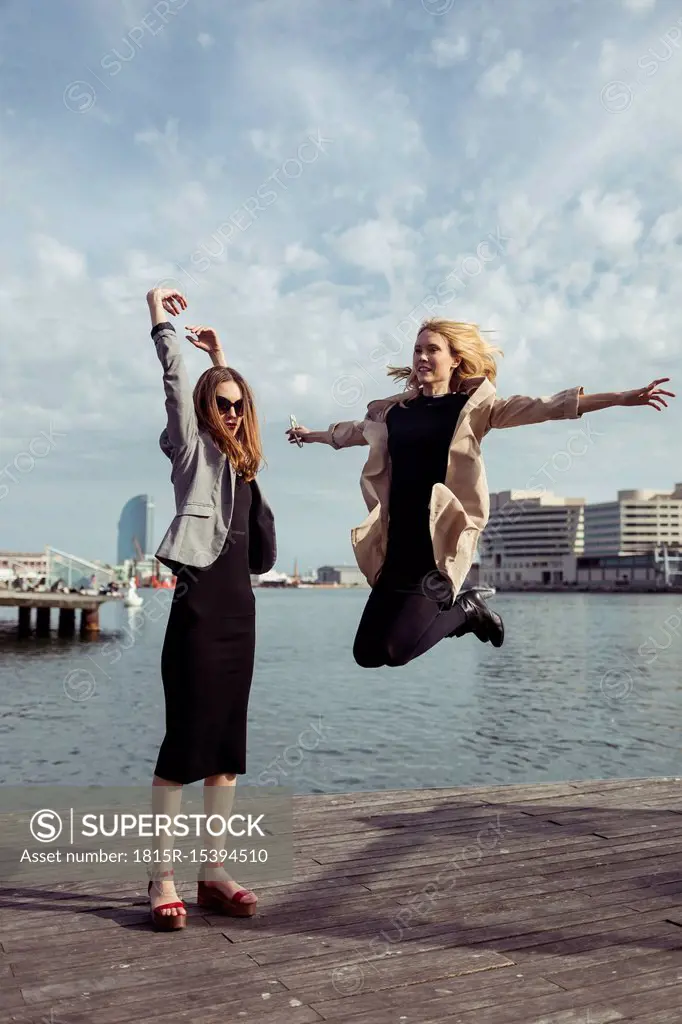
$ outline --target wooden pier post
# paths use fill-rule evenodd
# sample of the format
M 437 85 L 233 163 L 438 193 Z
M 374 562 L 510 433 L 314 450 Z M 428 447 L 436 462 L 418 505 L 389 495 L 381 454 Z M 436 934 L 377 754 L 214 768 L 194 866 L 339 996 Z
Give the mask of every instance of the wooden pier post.
M 75 633 L 75 614 L 77 609 L 81 611 L 80 628 L 80 636 L 96 636 L 100 633 L 99 609 L 102 604 L 116 599 L 115 595 L 87 595 L 78 593 L 18 592 L 0 590 L 0 608 L 13 607 L 18 609 L 18 635 L 23 638 L 32 635 L 39 637 L 49 636 L 51 628 L 50 610 L 58 608 L 59 614 L 58 632 L 60 637 L 72 637 Z M 32 622 L 33 609 L 37 609 L 35 629 Z
M 36 610 L 36 636 L 43 637 L 50 635 L 51 621 L 51 609 L 48 607 L 38 607 Z
M 80 620 L 80 635 L 90 635 L 98 633 L 100 628 L 99 621 L 99 607 L 89 609 L 82 609 Z
M 75 609 L 63 607 L 59 609 L 58 631 L 58 635 L 64 637 L 74 636 L 75 632 Z
M 18 629 L 18 633 L 20 637 L 28 636 L 32 633 L 31 614 L 32 610 L 30 606 L 19 606 Z

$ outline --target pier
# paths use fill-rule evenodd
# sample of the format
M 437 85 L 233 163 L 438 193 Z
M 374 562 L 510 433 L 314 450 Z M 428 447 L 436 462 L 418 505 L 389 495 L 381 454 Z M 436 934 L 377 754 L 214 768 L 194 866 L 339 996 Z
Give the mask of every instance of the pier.
M 97 634 L 100 628 L 99 617 L 100 606 L 107 601 L 121 599 L 113 595 L 90 595 L 65 593 L 5 591 L 0 590 L 0 607 L 14 607 L 18 609 L 18 635 L 22 637 L 33 635 L 40 637 L 49 636 L 52 628 L 51 612 L 55 609 L 59 610 L 57 629 L 58 635 L 64 637 L 75 636 L 76 622 L 76 611 L 80 611 L 80 636 Z M 35 626 L 33 619 L 33 609 L 35 609 Z
M 179 885 L 190 915 L 185 931 L 162 935 L 151 931 L 144 876 L 136 886 L 120 881 L 0 887 L 0 1023 L 5 1024 L 181 1024 L 224 1024 L 225 1020 L 285 1024 L 331 1021 L 341 1024 L 606 1024 L 613 1021 L 676 1024 L 682 1019 L 682 815 L 679 779 L 621 780 L 295 797 L 294 804 L 294 880 L 256 886 L 260 907 L 254 919 L 231 919 L 198 909 L 194 887 Z

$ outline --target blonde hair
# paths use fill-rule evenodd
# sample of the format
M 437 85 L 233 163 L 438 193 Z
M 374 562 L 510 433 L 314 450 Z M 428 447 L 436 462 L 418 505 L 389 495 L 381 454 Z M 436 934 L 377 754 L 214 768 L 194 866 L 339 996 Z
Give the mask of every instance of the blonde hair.
M 423 322 L 419 328 L 417 336 L 423 331 L 428 330 L 439 334 L 447 343 L 451 354 L 459 358 L 460 362 L 453 375 L 457 381 L 484 376 L 494 383 L 497 375 L 496 355 L 503 356 L 503 350 L 485 341 L 479 328 L 475 324 L 432 318 Z M 389 366 L 386 371 L 395 381 L 404 380 L 406 389 L 417 386 L 417 377 L 412 366 L 397 367 Z

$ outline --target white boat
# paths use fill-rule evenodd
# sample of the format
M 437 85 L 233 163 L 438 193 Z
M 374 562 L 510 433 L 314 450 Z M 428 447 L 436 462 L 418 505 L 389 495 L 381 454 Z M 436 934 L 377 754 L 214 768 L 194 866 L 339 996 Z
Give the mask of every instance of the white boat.
M 132 578 L 128 581 L 128 589 L 123 602 L 125 607 L 140 607 L 143 603 L 143 599 L 137 591 L 135 580 L 136 579 Z

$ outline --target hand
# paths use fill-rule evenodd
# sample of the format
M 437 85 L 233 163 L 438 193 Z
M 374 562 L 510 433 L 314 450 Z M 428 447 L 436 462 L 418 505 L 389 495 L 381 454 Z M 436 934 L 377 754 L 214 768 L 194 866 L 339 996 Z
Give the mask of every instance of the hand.
M 221 350 L 221 343 L 215 330 L 209 327 L 201 326 L 192 326 L 186 325 L 186 330 L 192 333 L 185 336 L 196 347 L 209 353 L 210 354 Z
M 671 378 L 661 378 L 654 381 L 646 387 L 624 392 L 620 403 L 624 406 L 633 406 L 650 405 L 660 412 L 662 407 L 667 407 L 668 404 L 662 396 L 675 397 L 675 393 L 659 388 L 658 385 L 667 382 Z
M 297 439 L 304 443 L 311 443 L 313 439 L 307 436 L 313 433 L 306 426 L 299 425 L 295 428 L 288 428 L 286 432 L 288 437 L 289 443 L 293 444 L 297 444 Z
M 164 310 L 174 316 L 178 315 L 181 311 L 187 308 L 187 301 L 183 294 L 178 290 L 173 288 L 155 288 L 150 291 L 147 296 L 149 302 L 161 302 Z

